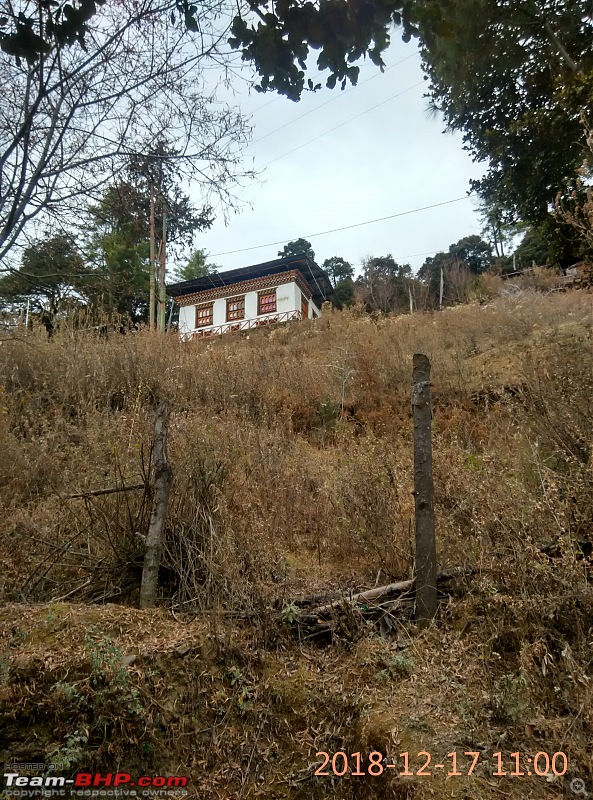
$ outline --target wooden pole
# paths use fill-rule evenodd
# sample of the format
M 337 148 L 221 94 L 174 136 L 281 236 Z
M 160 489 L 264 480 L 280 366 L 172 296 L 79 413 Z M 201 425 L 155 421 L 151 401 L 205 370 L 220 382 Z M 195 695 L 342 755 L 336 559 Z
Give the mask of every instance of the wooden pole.
M 155 312 L 155 225 L 155 210 L 154 187 L 151 181 L 150 190 L 150 253 L 149 257 L 150 261 L 149 272 L 149 327 L 152 331 L 155 326 L 155 321 L 156 317 Z
M 162 554 L 164 530 L 167 512 L 169 495 L 172 478 L 172 471 L 167 459 L 166 446 L 167 427 L 170 409 L 169 400 L 163 400 L 157 408 L 155 423 L 155 438 L 153 448 L 153 461 L 155 472 L 154 486 L 155 490 L 154 502 L 145 547 L 145 551 L 140 593 L 140 608 L 149 608 L 155 605 L 158 583 L 158 573 Z
M 161 258 L 161 265 L 159 285 L 159 312 L 158 327 L 161 332 L 165 332 L 166 322 L 166 301 L 165 286 L 166 264 L 166 246 L 167 224 L 167 207 L 164 198 L 163 199 L 162 241 Z
M 416 581 L 416 620 L 423 627 L 429 624 L 436 614 L 437 608 L 436 546 L 435 537 L 432 462 L 431 421 L 432 414 L 430 384 L 430 363 L 427 356 L 417 352 L 413 357 L 413 378 L 412 401 L 414 428 L 414 483 L 416 542 L 415 575 Z

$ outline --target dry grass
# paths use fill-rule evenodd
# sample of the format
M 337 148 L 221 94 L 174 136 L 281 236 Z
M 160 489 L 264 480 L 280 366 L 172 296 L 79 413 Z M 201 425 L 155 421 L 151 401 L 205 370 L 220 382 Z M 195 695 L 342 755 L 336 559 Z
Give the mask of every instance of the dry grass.
M 21 627 L 13 622 L 20 606 L 7 606 L 2 617 L 8 673 L 2 696 L 27 717 L 40 702 L 39 723 L 67 748 L 68 735 L 90 720 L 84 762 L 105 765 L 118 753 L 122 764 L 157 764 L 204 775 L 200 797 L 428 797 L 511 796 L 516 783 L 483 777 L 426 784 L 311 780 L 306 770 L 318 750 L 389 748 L 448 753 L 482 742 L 491 751 L 570 749 L 573 774 L 593 781 L 591 696 L 593 611 L 588 543 L 592 542 L 591 428 L 592 414 L 591 296 L 584 292 L 548 295 L 527 290 L 481 305 L 462 306 L 440 313 L 374 319 L 352 312 L 327 314 L 316 322 L 189 344 L 145 334 L 103 340 L 65 333 L 48 342 L 40 334 L 0 344 L 0 487 L 0 552 L 4 603 L 50 603 L 27 611 Z M 322 652 L 286 641 L 271 615 L 297 597 L 407 578 L 413 570 L 412 446 L 409 407 L 412 352 L 426 351 L 433 363 L 435 487 L 440 566 L 471 564 L 478 572 L 441 611 L 440 628 L 397 644 L 356 627 L 337 648 Z M 140 490 L 88 498 L 69 497 L 90 490 L 143 482 L 148 477 L 154 408 L 163 395 L 173 400 L 169 453 L 174 473 L 162 583 L 162 605 L 200 614 L 199 621 L 176 623 L 164 609 L 148 614 L 114 606 L 97 608 L 58 601 L 136 603 L 151 493 Z M 56 709 L 54 685 L 71 682 L 70 673 L 78 674 L 80 703 Z M 142 650 L 147 658 L 128 680 L 120 674 L 114 653 Z M 116 744 L 108 753 L 90 716 L 98 708 Z M 2 720 L 20 745 L 27 741 L 12 712 Z M 554 785 L 524 784 L 523 798 L 557 791 Z M 202 655 L 174 656 L 178 643 L 190 640 Z M 249 614 L 251 628 L 241 630 L 228 622 L 233 613 Z M 77 625 L 96 632 L 75 645 Z M 94 671 L 103 673 L 109 692 L 99 692 Z M 528 722 L 546 738 L 524 738 Z M 68 650 L 59 656 L 58 632 L 68 638 Z M 144 706 L 144 728 L 134 711 L 136 700 Z M 47 678 L 40 678 L 46 658 L 52 658 Z M 30 661 L 18 679 L 18 658 Z

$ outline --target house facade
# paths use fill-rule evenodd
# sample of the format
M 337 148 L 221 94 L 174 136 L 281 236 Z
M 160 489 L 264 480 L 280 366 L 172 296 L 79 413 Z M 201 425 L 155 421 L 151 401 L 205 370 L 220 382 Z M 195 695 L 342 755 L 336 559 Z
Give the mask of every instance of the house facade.
M 168 286 L 167 295 L 174 297 L 179 309 L 179 332 L 182 339 L 201 338 L 234 331 L 246 330 L 294 320 L 320 317 L 322 304 L 333 297 L 333 289 L 326 273 L 306 255 L 283 258 L 243 268 L 215 274 Z

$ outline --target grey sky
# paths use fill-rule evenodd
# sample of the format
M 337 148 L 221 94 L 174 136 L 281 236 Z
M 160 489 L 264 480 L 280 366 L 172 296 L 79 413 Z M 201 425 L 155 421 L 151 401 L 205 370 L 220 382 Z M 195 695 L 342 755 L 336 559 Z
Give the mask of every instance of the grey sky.
M 470 234 L 481 233 L 475 198 L 385 221 L 320 236 L 314 234 L 463 197 L 472 178 L 479 178 L 484 170 L 463 151 L 460 135 L 443 134 L 444 122 L 429 113 L 426 89 L 414 43 L 404 44 L 394 30 L 392 45 L 385 55 L 387 69 L 383 74 L 369 62 L 362 62 L 358 87 L 306 93 L 298 104 L 277 95 L 242 91 L 235 98 L 243 113 L 252 115 L 253 143 L 245 152 L 245 161 L 261 172 L 261 183 L 254 182 L 240 192 L 242 199 L 251 205 L 232 215 L 227 227 L 220 217 L 210 231 L 199 235 L 195 245 L 208 250 L 212 260 L 225 270 L 274 259 L 281 246 L 267 243 L 285 242 L 303 236 L 310 239 L 319 264 L 336 254 L 359 266 L 365 256 L 392 254 L 397 260 L 409 262 L 416 271 L 427 256 Z

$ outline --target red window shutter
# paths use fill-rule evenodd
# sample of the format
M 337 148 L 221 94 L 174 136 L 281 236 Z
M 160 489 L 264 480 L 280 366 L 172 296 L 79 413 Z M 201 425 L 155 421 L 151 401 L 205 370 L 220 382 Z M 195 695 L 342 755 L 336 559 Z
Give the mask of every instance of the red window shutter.
M 239 320 L 244 318 L 245 300 L 244 296 L 239 298 L 227 299 L 227 321 Z
M 309 314 L 309 304 L 308 300 L 303 296 L 305 295 L 301 295 L 301 309 L 302 317 L 303 319 L 307 319 Z
M 195 327 L 199 328 L 211 325 L 213 324 L 213 304 L 205 306 L 200 306 L 196 307 L 196 314 Z
M 276 290 L 260 293 L 258 296 L 258 314 L 276 313 Z

